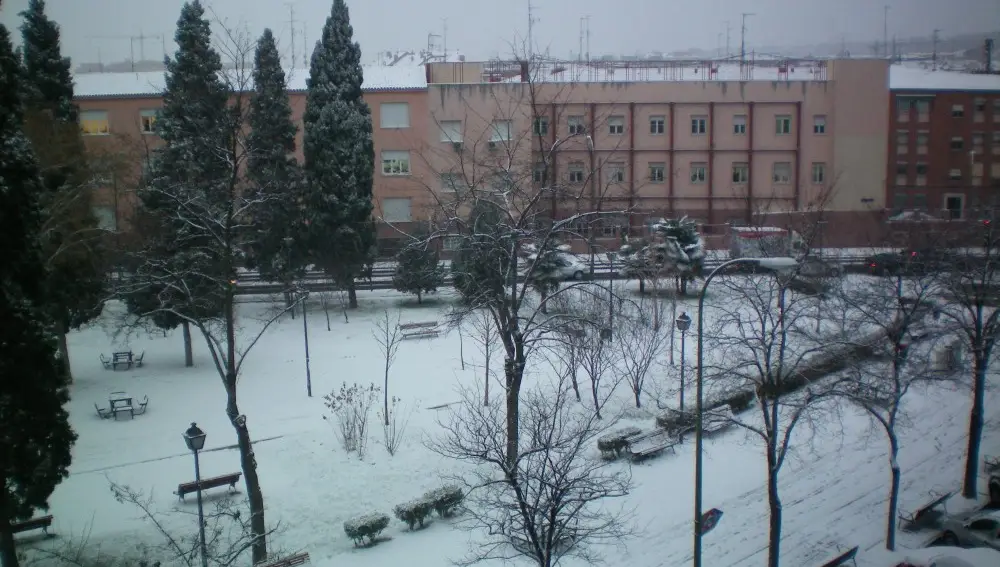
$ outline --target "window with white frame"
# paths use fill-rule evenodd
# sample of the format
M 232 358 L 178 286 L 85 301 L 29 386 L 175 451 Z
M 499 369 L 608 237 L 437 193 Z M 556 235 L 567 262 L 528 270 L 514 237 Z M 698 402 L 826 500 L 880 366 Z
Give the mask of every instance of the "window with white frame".
M 535 164 L 532 172 L 532 176 L 533 182 L 538 183 L 544 183 L 547 181 L 548 171 L 544 162 L 540 162 Z
M 155 134 L 155 123 L 157 119 L 159 111 L 156 109 L 141 109 L 139 118 L 140 122 L 140 129 L 143 134 Z
M 568 130 L 570 135 L 581 135 L 586 133 L 586 129 L 584 116 L 568 116 Z
M 704 135 L 707 131 L 707 116 L 693 116 L 691 119 L 691 133 L 694 135 Z
M 691 163 L 690 170 L 690 179 L 692 184 L 702 184 L 706 182 L 707 178 L 707 163 L 699 162 Z
M 985 136 L 984 132 L 974 132 L 972 135 L 972 145 L 974 150 L 978 153 L 982 153 L 985 143 Z
M 957 168 L 953 168 L 949 170 L 949 180 L 954 181 L 960 181 L 962 177 L 962 173 L 961 169 Z
M 951 113 L 952 117 L 964 117 L 964 104 L 953 104 Z
M 584 166 L 582 162 L 571 162 L 568 167 L 568 179 L 570 183 L 577 183 L 575 184 L 583 183 L 584 179 Z
M 820 135 L 826 133 L 826 115 L 815 115 L 814 118 L 813 132 Z
M 772 179 L 774 184 L 789 184 L 791 180 L 792 167 L 790 162 L 775 162 L 773 165 L 773 172 Z
M 665 130 L 665 117 L 661 115 L 655 116 L 650 116 L 650 134 L 655 135 L 660 135 L 664 134 Z
M 812 183 L 815 185 L 821 185 L 825 184 L 826 180 L 826 164 L 821 162 L 814 162 L 812 165 Z
M 401 129 L 410 127 L 410 121 L 409 104 L 405 102 L 394 102 L 390 103 L 380 103 L 380 127 L 384 129 Z
M 105 110 L 84 110 L 79 113 L 79 122 L 82 134 L 90 136 L 99 135 L 106 135 L 110 134 L 108 112 Z
M 448 251 L 455 251 L 460 249 L 462 245 L 463 240 L 463 236 L 453 235 L 448 235 L 443 240 L 443 250 Z
M 749 177 L 749 164 L 746 162 L 735 162 L 732 167 L 732 180 L 734 184 L 747 184 Z
M 382 220 L 386 222 L 409 222 L 412 220 L 411 213 L 411 198 L 384 198 L 382 201 Z
M 776 135 L 787 135 L 791 133 L 791 124 L 792 120 L 791 116 L 787 115 L 779 115 L 775 117 L 776 131 Z
M 736 135 L 745 135 L 747 126 L 747 115 L 735 115 L 733 119 L 733 133 Z
M 621 183 L 625 181 L 625 166 L 623 162 L 611 162 L 607 164 L 608 180 L 611 183 Z
M 917 150 L 917 154 L 926 154 L 928 150 L 929 136 L 929 131 L 918 131 L 916 138 Z
M 104 205 L 96 205 L 91 207 L 92 214 L 97 221 L 98 228 L 102 230 L 113 231 L 117 230 L 117 222 L 115 210 L 114 206 Z
M 624 132 L 624 123 L 625 121 L 623 116 L 612 116 L 608 118 L 609 134 L 614 135 L 622 135 Z
M 463 183 L 461 175 L 449 172 L 449 173 L 440 173 L 440 193 L 458 193 L 462 183 Z
M 950 145 L 950 149 L 955 151 L 964 150 L 964 139 L 960 136 L 956 136 L 951 138 Z
M 386 176 L 401 176 L 410 174 L 410 157 L 408 151 L 381 151 L 382 169 L 382 174 Z
M 536 117 L 533 122 L 533 133 L 537 136 L 542 136 L 547 135 L 548 131 L 549 121 L 548 117 Z
M 919 100 L 916 102 L 916 106 L 918 114 L 918 122 L 928 122 L 930 114 L 931 102 L 930 100 Z
M 442 142 L 462 143 L 463 137 L 462 121 L 458 120 L 447 120 L 439 122 L 440 132 L 441 133 L 440 140 Z
M 649 163 L 649 178 L 650 182 L 655 183 L 660 183 L 664 182 L 665 176 L 665 163 Z
M 511 121 L 507 120 L 499 120 L 492 123 L 490 129 L 490 142 L 505 142 L 511 140 Z

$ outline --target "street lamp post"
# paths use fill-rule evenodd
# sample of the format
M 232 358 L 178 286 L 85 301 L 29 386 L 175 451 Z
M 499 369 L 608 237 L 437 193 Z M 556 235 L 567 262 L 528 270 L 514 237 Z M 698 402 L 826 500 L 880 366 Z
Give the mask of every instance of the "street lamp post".
M 675 321 L 676 328 L 681 332 L 681 360 L 680 383 L 679 406 L 680 412 L 683 416 L 684 410 L 685 378 L 685 349 L 686 333 L 690 327 L 692 320 L 684 311 Z
M 308 291 L 301 291 L 302 303 L 303 325 L 306 373 L 307 396 L 312 398 L 310 359 L 309 340 L 307 320 L 307 307 L 306 302 L 308 298 Z
M 193 421 L 190 427 L 185 432 L 183 437 L 187 446 L 194 454 L 195 470 L 197 490 L 197 499 L 200 545 L 202 567 L 208 567 L 206 546 L 205 527 L 201 483 L 200 474 L 199 451 L 203 449 L 206 439 L 206 435 Z
M 703 525 L 702 516 L 703 480 L 702 476 L 703 462 L 702 456 L 703 442 L 703 360 L 704 351 L 703 344 L 703 331 L 704 303 L 708 286 L 717 275 L 730 266 L 742 264 L 759 266 L 775 270 L 792 268 L 798 263 L 794 258 L 786 257 L 774 258 L 737 258 L 723 263 L 713 270 L 707 277 L 699 295 L 697 318 L 697 347 L 696 392 L 695 448 L 694 533 L 694 544 L 693 563 L 694 567 L 701 567 Z

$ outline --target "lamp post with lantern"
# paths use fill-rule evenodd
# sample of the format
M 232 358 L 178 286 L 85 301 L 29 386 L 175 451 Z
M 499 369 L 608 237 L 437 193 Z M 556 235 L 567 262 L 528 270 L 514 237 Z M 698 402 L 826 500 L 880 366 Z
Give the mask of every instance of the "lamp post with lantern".
M 680 414 L 684 414 L 685 375 L 685 349 L 686 333 L 691 326 L 692 320 L 690 316 L 684 311 L 675 321 L 676 328 L 681 332 L 680 384 L 679 405 Z
M 206 546 L 205 527 L 200 472 L 199 451 L 203 449 L 206 439 L 206 435 L 193 421 L 190 427 L 186 430 L 183 436 L 187 447 L 194 453 L 195 471 L 195 477 L 197 488 L 197 499 L 199 528 L 200 546 L 202 567 L 208 567 Z

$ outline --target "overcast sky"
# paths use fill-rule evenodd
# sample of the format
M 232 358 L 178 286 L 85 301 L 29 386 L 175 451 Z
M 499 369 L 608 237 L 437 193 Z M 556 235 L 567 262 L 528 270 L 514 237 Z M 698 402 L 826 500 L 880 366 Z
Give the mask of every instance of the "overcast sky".
M 548 47 L 553 55 L 567 57 L 578 50 L 581 16 L 590 15 L 590 52 L 595 55 L 606 53 L 633 54 L 694 48 L 716 49 L 720 35 L 725 43 L 725 21 L 730 20 L 732 46 L 739 45 L 740 12 L 755 12 L 747 24 L 747 45 L 775 44 L 792 46 L 827 41 L 873 41 L 882 37 L 884 0 L 531 0 L 535 21 L 534 38 L 538 51 Z M 475 59 L 511 54 L 510 45 L 527 34 L 528 0 L 348 0 L 356 39 L 361 44 L 366 62 L 374 61 L 378 51 L 425 48 L 429 33 L 442 34 L 447 20 L 447 46 Z M 173 31 L 183 0 L 46 0 L 48 14 L 61 25 L 64 52 L 78 62 L 114 61 L 129 58 L 129 36 L 165 34 L 168 53 L 172 48 Z M 231 25 L 243 25 L 256 35 L 269 26 L 281 40 L 286 57 L 291 43 L 290 7 L 294 7 L 296 56 L 301 66 L 304 32 L 310 52 L 333 2 L 329 0 L 203 0 Z M 933 28 L 941 28 L 943 36 L 1000 30 L 1000 0 L 891 0 L 889 18 L 889 36 L 928 35 Z M 29 0 L 3 0 L 0 20 L 13 30 L 20 25 L 19 13 Z M 145 40 L 145 56 L 150 59 L 162 58 L 162 42 L 158 39 Z M 137 59 L 140 41 L 134 41 Z

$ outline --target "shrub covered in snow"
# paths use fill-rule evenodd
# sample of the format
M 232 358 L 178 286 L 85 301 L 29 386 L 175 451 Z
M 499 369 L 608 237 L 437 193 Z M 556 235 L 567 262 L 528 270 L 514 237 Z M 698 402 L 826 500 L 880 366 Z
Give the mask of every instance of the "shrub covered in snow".
M 426 518 L 430 516 L 434 508 L 434 503 L 425 496 L 425 497 L 401 504 L 394 507 L 394 513 L 397 518 L 407 524 L 409 529 L 412 530 L 418 525 L 422 528 Z
M 454 514 L 457 508 L 463 503 L 465 495 L 461 487 L 456 485 L 449 485 L 427 492 L 422 499 L 430 502 L 440 517 L 449 517 Z
M 388 525 L 390 520 L 388 515 L 381 513 L 375 512 L 351 519 L 344 523 L 344 531 L 354 542 L 356 546 L 363 545 L 366 539 L 370 545 Z

